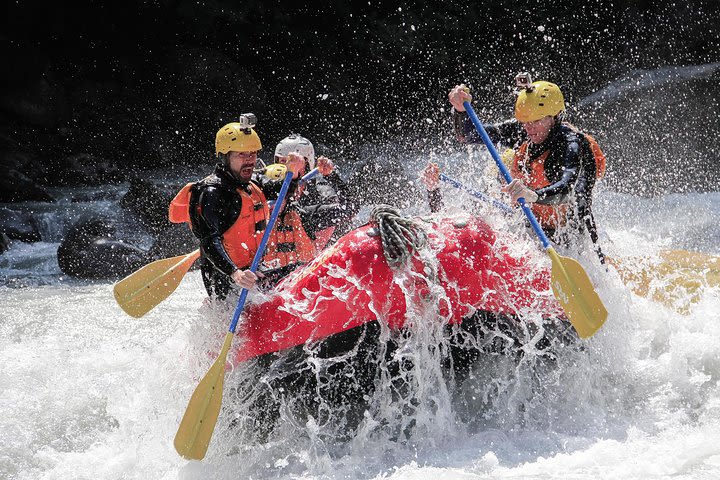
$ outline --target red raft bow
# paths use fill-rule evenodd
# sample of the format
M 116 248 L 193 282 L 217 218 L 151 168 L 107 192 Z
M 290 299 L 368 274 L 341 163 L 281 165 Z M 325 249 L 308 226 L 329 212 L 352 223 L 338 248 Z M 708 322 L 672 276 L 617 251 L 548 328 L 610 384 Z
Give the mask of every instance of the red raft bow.
M 251 358 L 323 339 L 373 321 L 382 321 L 395 330 L 406 324 L 409 301 L 411 309 L 435 307 L 439 321 L 455 324 L 480 311 L 516 317 L 518 321 L 541 322 L 546 319 L 565 319 L 563 310 L 554 298 L 550 284 L 550 266 L 545 255 L 535 250 L 516 253 L 518 240 L 495 232 L 480 218 L 416 221 L 427 234 L 426 255 L 415 251 L 403 268 L 391 269 L 376 225 L 370 223 L 347 234 L 308 265 L 294 273 L 279 284 L 273 297 L 265 302 L 249 306 L 238 330 L 239 340 L 233 363 L 237 364 Z

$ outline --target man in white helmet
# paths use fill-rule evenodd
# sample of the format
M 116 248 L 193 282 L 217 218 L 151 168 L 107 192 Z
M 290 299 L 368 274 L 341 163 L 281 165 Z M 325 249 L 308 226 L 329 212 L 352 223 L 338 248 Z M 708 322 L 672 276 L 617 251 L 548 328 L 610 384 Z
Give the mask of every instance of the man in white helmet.
M 275 150 L 275 162 L 287 165 L 290 170 L 296 172 L 295 179 L 288 192 L 286 206 L 281 212 L 274 230 L 271 236 L 264 256 L 262 269 L 267 278 L 264 283 L 272 285 L 298 267 L 313 260 L 325 247 L 332 237 L 337 238 L 348 230 L 352 219 L 360 208 L 344 195 L 346 187 L 333 162 L 325 156 L 315 157 L 315 151 L 311 142 L 302 136 L 293 134 L 280 141 Z M 258 179 L 261 183 L 269 201 L 277 198 L 281 182 L 273 181 L 264 177 Z M 322 176 L 301 185 L 297 180 L 316 167 Z

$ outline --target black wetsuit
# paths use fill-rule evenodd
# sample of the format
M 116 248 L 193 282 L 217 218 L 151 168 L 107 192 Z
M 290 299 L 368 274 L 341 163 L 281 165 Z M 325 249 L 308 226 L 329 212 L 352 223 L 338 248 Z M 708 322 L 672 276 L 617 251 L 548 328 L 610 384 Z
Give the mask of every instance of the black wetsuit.
M 552 128 L 546 140 L 540 144 L 529 143 L 528 154 L 531 159 L 537 158 L 548 150 L 549 154 L 544 163 L 544 171 L 550 185 L 534 191 L 539 195 L 536 203 L 547 205 L 570 203 L 568 223 L 580 232 L 587 230 L 593 243 L 597 244 L 598 237 L 596 225 L 592 212 L 592 192 L 596 179 L 596 164 L 590 145 L 585 136 L 572 129 L 569 125 L 557 122 Z M 520 123 L 513 119 L 497 124 L 484 126 L 492 141 L 515 149 L 528 140 L 527 135 Z M 453 110 L 453 121 L 457 138 L 464 143 L 483 143 L 466 112 L 457 112 Z M 544 228 L 546 234 L 558 243 L 568 243 L 568 238 L 550 229 Z M 437 203 L 437 193 L 431 192 L 430 201 Z
M 307 184 L 298 199 L 296 193 L 299 184 L 294 180 L 286 196 L 291 199 L 281 216 L 292 210 L 298 212 L 304 229 L 311 240 L 315 240 L 319 232 L 333 226 L 335 227 L 331 241 L 345 234 L 350 228 L 352 219 L 359 210 L 359 206 L 345 195 L 346 185 L 338 173 L 334 171 L 326 177 L 318 175 Z M 293 264 L 273 270 L 262 270 L 266 278 L 262 283 L 264 287 L 272 286 L 299 266 L 301 264 Z M 283 182 L 270 180 L 265 177 L 258 177 L 257 180 L 261 185 L 269 201 L 276 200 Z
M 237 268 L 228 255 L 223 245 L 223 234 L 236 222 L 242 207 L 242 199 L 236 189 L 240 187 L 247 187 L 248 183 L 238 181 L 223 165 L 217 165 L 213 174 L 195 184 L 191 192 L 189 208 L 193 232 L 200 240 L 201 257 L 200 266 L 205 287 L 209 296 L 224 299 L 233 288 L 234 283 L 230 276 Z M 310 238 L 314 239 L 316 233 L 331 226 L 336 226 L 334 237 L 344 234 L 348 229 L 352 218 L 360 208 L 341 194 L 345 184 L 336 172 L 331 175 L 314 179 L 306 186 L 299 200 L 289 203 L 285 211 L 292 208 L 299 212 L 303 226 Z M 276 199 L 283 183 L 270 181 L 265 177 L 258 176 L 251 181 L 260 186 L 269 201 Z M 294 265 L 273 271 L 261 271 L 267 278 L 261 282 L 263 287 L 270 288 L 299 265 Z M 287 195 L 291 199 L 297 188 L 297 181 L 293 181 Z M 261 221 L 262 225 L 256 225 L 256 231 L 264 230 L 265 226 Z
M 248 182 L 238 181 L 223 165 L 217 165 L 213 173 L 193 186 L 190 197 L 189 210 L 193 233 L 200 241 L 201 258 L 200 267 L 205 288 L 211 297 L 225 298 L 233 287 L 234 283 L 230 276 L 238 268 L 229 256 L 223 244 L 223 235 L 238 219 L 242 206 L 242 198 L 237 191 L 238 187 L 248 189 Z M 256 230 L 261 231 L 265 229 L 265 222 L 256 225 Z

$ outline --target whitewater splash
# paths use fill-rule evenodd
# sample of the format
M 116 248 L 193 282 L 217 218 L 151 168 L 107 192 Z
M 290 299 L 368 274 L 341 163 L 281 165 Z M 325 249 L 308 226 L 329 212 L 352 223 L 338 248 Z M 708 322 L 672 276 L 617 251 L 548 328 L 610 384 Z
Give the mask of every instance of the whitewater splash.
M 297 417 L 292 401 L 280 405 L 281 426 L 267 442 L 259 442 L 247 423 L 247 399 L 242 388 L 248 382 L 271 383 L 274 375 L 249 364 L 229 374 L 223 411 L 206 462 L 188 463 L 178 457 L 171 443 L 190 394 L 212 361 L 228 323 L 203 302 L 203 286 L 198 274 L 191 271 L 173 296 L 140 321 L 126 317 L 114 303 L 110 284 L 58 283 L 56 266 L 46 259 L 40 275 L 32 263 L 48 256 L 53 241 L 37 246 L 14 245 L 0 260 L 3 275 L 17 279 L 32 273 L 46 279 L 26 288 L 0 287 L 0 412 L 0 474 L 12 479 L 109 478 L 459 478 L 535 477 L 714 478 L 720 471 L 720 317 L 720 291 L 704 288 L 686 315 L 629 292 L 616 276 L 585 264 L 611 314 L 604 328 L 580 350 L 572 349 L 558 356 L 554 368 L 538 369 L 539 355 L 526 355 L 520 362 L 503 355 L 489 356 L 461 378 L 448 377 L 442 366 L 444 340 L 437 312 L 420 308 L 410 316 L 413 334 L 398 338 L 397 366 L 378 364 L 377 373 L 381 388 L 372 393 L 369 410 L 357 412 L 362 429 L 348 438 L 332 420 L 350 412 L 324 409 L 325 416 Z M 661 248 L 687 248 L 718 254 L 720 193 L 673 195 L 650 200 L 599 190 L 595 210 L 615 255 L 657 252 Z M 310 345 L 303 351 L 314 360 L 306 366 L 318 379 L 353 375 L 320 358 Z M 508 220 L 478 205 L 479 212 L 498 230 Z M 394 334 L 380 323 L 381 339 Z M 403 380 L 397 390 L 393 378 Z

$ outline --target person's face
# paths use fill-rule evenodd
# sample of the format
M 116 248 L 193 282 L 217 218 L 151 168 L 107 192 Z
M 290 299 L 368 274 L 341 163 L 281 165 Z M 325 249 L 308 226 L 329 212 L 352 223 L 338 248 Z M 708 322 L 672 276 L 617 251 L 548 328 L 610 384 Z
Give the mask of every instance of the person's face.
M 257 152 L 236 152 L 232 151 L 228 153 L 229 166 L 230 170 L 239 180 L 248 181 L 252 178 L 254 168 L 257 161 Z
M 522 124 L 531 142 L 535 144 L 540 144 L 546 139 L 555 122 L 554 116 L 547 116 L 535 121 L 527 122 Z

